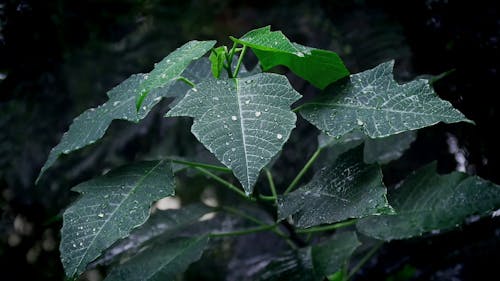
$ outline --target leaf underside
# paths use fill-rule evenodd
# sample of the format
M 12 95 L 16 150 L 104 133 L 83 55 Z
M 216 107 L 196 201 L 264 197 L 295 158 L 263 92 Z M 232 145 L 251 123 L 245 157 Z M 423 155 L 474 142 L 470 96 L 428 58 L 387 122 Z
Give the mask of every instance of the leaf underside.
M 266 26 L 249 32 L 239 39 L 231 38 L 234 42 L 250 47 L 258 58 L 261 65 L 264 71 L 268 70 L 276 66 L 281 65 L 288 67 L 293 72 L 318 88 L 323 89 L 330 84 L 349 75 L 349 72 L 338 55 L 334 52 L 307 47 L 290 41 L 281 31 L 270 31 L 270 27 Z
M 477 215 L 481 216 L 489 214 L 496 209 L 500 208 L 500 186 L 475 176 L 469 176 L 463 173 L 455 172 L 440 176 L 436 172 L 436 164 L 432 163 L 422 168 L 407 178 L 400 187 L 389 193 L 389 201 L 396 211 L 396 215 L 367 217 L 357 223 L 358 230 L 365 234 L 382 240 L 405 239 L 420 235 L 435 230 L 451 229 L 462 223 L 468 216 Z
M 351 76 L 349 81 L 340 81 L 329 88 L 318 98 L 301 106 L 299 112 L 308 121 L 332 137 L 341 137 L 353 131 L 360 131 L 370 138 L 380 138 L 433 125 L 439 122 L 452 123 L 463 121 L 470 122 L 462 113 L 452 107 L 449 102 L 439 99 L 429 84 L 427 80 L 420 79 L 404 84 L 399 84 L 392 78 L 393 61 L 381 64 L 374 68 Z
M 71 277 L 78 275 L 84 271 L 88 263 L 97 258 L 102 252 L 116 241 L 128 235 L 132 229 L 144 223 L 149 216 L 149 210 L 152 202 L 174 194 L 174 178 L 170 163 L 166 161 L 153 161 L 149 162 L 138 162 L 115 169 L 106 174 L 75 186 L 73 190 L 82 194 L 80 198 L 63 213 L 63 227 L 61 231 L 62 240 L 60 245 L 61 259 L 67 276 Z
M 382 182 L 382 175 L 379 167 L 375 165 L 365 165 L 362 160 L 362 149 L 359 147 L 340 156 L 337 161 L 326 166 L 315 174 L 312 180 L 304 186 L 286 195 L 279 197 L 278 204 L 278 219 L 282 220 L 291 215 L 296 226 L 301 228 L 305 228 L 322 224 L 330 224 L 352 218 L 359 218 L 375 214 L 391 213 L 392 209 L 388 204 L 386 197 L 386 189 Z
M 175 82 L 190 63 L 204 55 L 215 43 L 215 41 L 190 41 L 171 53 L 155 66 L 155 67 L 149 74 L 134 74 L 107 93 L 109 100 L 105 103 L 95 108 L 88 109 L 79 116 L 74 119 L 69 129 L 63 136 L 59 144 L 52 149 L 47 160 L 41 170 L 37 180 L 38 181 L 43 174 L 57 159 L 62 154 L 68 154 L 85 146 L 92 144 L 103 136 L 108 127 L 114 119 L 120 119 L 135 122 L 140 122 L 162 98 L 168 96 L 171 92 L 167 89 Z M 136 106 L 139 98 L 141 99 L 141 104 L 138 110 Z
M 250 194 L 262 168 L 279 152 L 295 126 L 296 116 L 290 109 L 290 105 L 299 99 L 300 95 L 291 87 L 286 77 L 275 74 L 262 73 L 243 78 L 210 80 L 199 84 L 188 92 L 182 100 L 167 113 L 166 117 L 183 116 L 189 116 L 195 118 L 191 131 L 223 164 L 230 168 L 241 183 L 246 193 Z
M 355 249 L 361 245 L 357 238 L 355 232 L 343 232 L 337 234 L 327 241 L 323 243 L 291 252 L 284 256 L 277 258 L 267 266 L 261 275 L 260 280 L 265 281 L 320 281 L 339 270 L 346 261 L 348 261 Z

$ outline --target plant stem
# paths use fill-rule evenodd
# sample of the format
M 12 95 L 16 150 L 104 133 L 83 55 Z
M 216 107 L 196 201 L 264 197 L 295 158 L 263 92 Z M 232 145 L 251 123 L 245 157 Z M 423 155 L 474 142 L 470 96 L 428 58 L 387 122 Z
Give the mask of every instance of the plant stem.
M 195 87 L 195 83 L 184 77 L 178 77 L 177 80 L 181 81 L 192 87 Z
M 383 241 L 379 241 L 366 255 L 362 257 L 362 258 L 350 272 L 347 277 L 348 280 L 356 274 L 373 256 L 376 252 L 380 249 L 384 242 Z
M 231 172 L 231 169 L 225 167 L 208 164 L 196 162 L 187 161 L 174 158 L 166 158 L 168 159 L 174 163 L 181 164 L 191 167 L 197 167 L 214 170 L 222 172 Z
M 218 176 L 212 173 L 204 168 L 199 167 L 195 167 L 193 168 L 215 180 L 231 190 L 235 192 L 247 200 L 251 201 L 255 201 L 255 199 L 251 197 L 248 197 L 244 192 L 234 185 Z
M 273 196 L 268 196 L 260 194 L 259 193 L 259 198 L 264 201 L 271 201 L 275 202 L 276 200 L 277 199 Z
M 308 161 L 305 165 L 297 175 L 287 188 L 284 193 L 284 195 L 288 194 L 299 182 L 307 171 L 309 170 L 312 165 L 316 160 L 320 154 L 322 150 L 322 148 L 317 148 L 313 155 L 312 155 Z
M 262 226 L 261 226 L 244 230 L 231 232 L 221 233 L 213 233 L 209 235 L 212 237 L 218 237 L 237 236 L 245 235 L 249 234 L 261 232 L 269 230 L 271 230 L 277 226 L 275 225 L 264 225 Z
M 233 77 L 236 78 L 238 76 L 239 72 L 242 62 L 243 59 L 247 48 L 247 46 L 243 46 L 243 48 L 239 56 L 235 71 L 234 72 Z
M 276 190 L 272 174 L 269 169 L 265 169 L 266 176 L 268 180 L 271 191 L 275 201 L 276 201 L 278 196 Z
M 232 61 L 234 56 L 235 50 L 236 52 L 237 43 L 235 42 L 230 50 L 228 54 L 226 54 L 226 62 L 228 67 L 226 69 L 228 73 L 228 77 L 231 78 L 233 78 L 234 77 L 232 71 Z
M 309 233 L 320 232 L 332 230 L 340 228 L 349 226 L 354 224 L 358 221 L 356 219 L 352 219 L 352 220 L 347 221 L 329 225 L 313 227 L 305 229 L 298 229 L 297 228 L 296 233 L 302 233 L 300 234 Z

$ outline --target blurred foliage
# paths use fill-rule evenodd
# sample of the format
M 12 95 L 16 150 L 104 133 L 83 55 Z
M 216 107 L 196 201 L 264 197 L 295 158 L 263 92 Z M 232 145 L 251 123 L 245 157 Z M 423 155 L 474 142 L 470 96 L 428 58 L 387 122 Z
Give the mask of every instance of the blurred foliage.
M 57 249 L 61 224 L 59 215 L 74 197 L 69 188 L 112 167 L 137 159 L 154 159 L 177 151 L 179 156 L 205 158 L 207 154 L 190 133 L 187 119 L 167 120 L 161 117 L 167 109 L 164 104 L 159 106 L 138 126 L 115 121 L 99 146 L 87 148 L 62 159 L 42 180 L 38 187 L 34 187 L 34 180 L 49 151 L 59 140 L 73 118 L 85 109 L 106 101 L 105 92 L 133 73 L 149 71 L 152 65 L 181 44 L 192 39 L 218 39 L 227 45 L 227 35 L 240 36 L 250 29 L 270 24 L 300 44 L 337 51 L 353 74 L 394 57 L 399 80 L 407 80 L 421 73 L 438 74 L 451 69 L 457 70 L 434 85 L 439 93 L 478 125 L 439 126 L 421 131 L 416 141 L 402 158 L 384 167 L 386 184 L 395 184 L 411 170 L 437 159 L 439 169 L 446 172 L 456 169 L 459 161 L 468 173 L 474 173 L 499 184 L 500 150 L 494 132 L 500 119 L 496 99 L 500 18 L 494 2 L 469 2 L 440 0 L 382 1 L 277 1 L 273 2 L 196 0 L 107 0 L 67 1 L 5 0 L 0 5 L 0 263 L 3 280 L 64 280 Z M 477 280 L 494 273 L 499 259 L 500 222 L 498 218 L 472 222 L 461 230 L 434 236 L 429 240 L 414 240 L 389 243 L 358 275 L 355 280 L 383 280 L 387 275 L 396 280 Z M 227 280 L 249 280 L 252 272 L 244 272 L 242 265 L 259 265 L 259 261 L 247 259 L 252 255 L 269 261 L 264 252 L 276 242 L 271 237 L 259 235 L 239 238 L 208 252 L 187 274 L 187 280 L 220 280 L 220 276 L 227 274 Z M 316 133 L 300 119 L 297 127 L 273 169 L 278 190 L 291 180 L 315 148 Z M 180 174 L 187 179 L 178 192 L 184 203 L 197 201 L 204 187 L 199 176 Z M 314 88 L 287 72 L 294 87 L 309 96 L 315 92 Z M 215 188 L 219 201 L 233 201 L 230 194 L 220 195 Z M 99 280 L 99 272 L 90 272 L 89 279 Z M 250 57 L 248 67 L 256 63 Z M 214 270 L 205 269 L 212 263 Z

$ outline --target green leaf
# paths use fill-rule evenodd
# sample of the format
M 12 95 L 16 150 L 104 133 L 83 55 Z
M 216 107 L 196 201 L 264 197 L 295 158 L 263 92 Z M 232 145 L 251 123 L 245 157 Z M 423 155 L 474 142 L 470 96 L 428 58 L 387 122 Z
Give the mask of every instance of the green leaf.
M 424 233 L 436 230 L 450 229 L 459 225 L 469 216 L 476 215 L 482 216 L 489 214 L 500 207 L 500 187 L 476 176 L 469 176 L 463 173 L 455 172 L 445 175 L 437 175 L 436 170 L 436 164 L 434 163 L 422 168 L 408 177 L 399 188 L 389 193 L 389 201 L 396 211 L 396 215 L 368 217 L 361 220 L 357 223 L 357 228 L 364 234 L 383 240 L 403 239 L 418 236 Z
M 110 246 L 117 240 L 128 235 L 132 229 L 144 223 L 149 216 L 149 210 L 152 202 L 174 194 L 174 178 L 170 163 L 165 161 L 153 161 L 131 164 L 115 169 L 104 175 L 78 185 L 72 189 L 83 195 L 63 213 L 63 227 L 61 231 L 62 238 L 60 247 L 61 259 L 65 269 L 66 275 L 71 277 L 79 274 L 85 270 L 87 264 L 99 256 L 101 252 Z
M 296 74 L 308 81 L 315 86 L 321 89 L 338 80 L 349 75 L 349 72 L 338 55 L 334 52 L 307 47 L 289 41 L 281 31 L 270 31 L 270 26 L 266 26 L 249 32 L 239 39 L 231 37 L 233 41 L 241 44 L 250 47 L 257 56 L 264 71 L 276 66 L 282 65 L 287 67 Z
M 184 272 L 191 263 L 198 260 L 201 256 L 209 240 L 207 235 L 195 238 L 183 238 L 171 240 L 161 245 L 149 248 L 141 252 L 129 260 L 113 269 L 104 281 L 163 281 L 174 280 L 178 274 Z
M 201 83 L 189 91 L 182 100 L 167 113 L 166 117 L 183 116 L 195 117 L 191 131 L 223 164 L 230 168 L 241 183 L 246 193 L 250 194 L 262 168 L 278 153 L 295 126 L 296 116 L 290 109 L 290 105 L 301 97 L 291 86 L 285 76 L 274 74 L 262 73 L 244 78 L 211 80 Z
M 339 270 L 345 262 L 347 262 L 356 248 L 360 245 L 355 232 L 343 232 L 337 234 L 327 241 L 323 243 L 291 252 L 285 256 L 277 258 L 267 266 L 261 276 L 260 280 L 267 281 L 278 281 L 282 280 L 291 281 L 320 281 Z
M 207 234 L 209 229 L 202 233 L 198 233 L 188 230 L 193 226 L 200 223 L 199 219 L 204 215 L 215 210 L 202 204 L 191 204 L 178 209 L 171 209 L 163 211 L 158 210 L 143 224 L 139 227 L 132 230 L 130 234 L 124 239 L 116 243 L 111 247 L 106 250 L 96 263 L 99 264 L 108 264 L 113 260 L 126 258 L 136 253 L 145 247 L 153 247 L 159 244 L 163 244 L 163 241 L 182 236 L 186 237 L 186 231 L 189 231 L 189 237 L 194 236 L 199 236 L 199 234 Z
M 296 226 L 301 228 L 305 228 L 322 224 L 330 224 L 352 218 L 359 218 L 375 214 L 391 213 L 392 209 L 388 204 L 386 197 L 386 189 L 382 181 L 382 175 L 379 167 L 375 165 L 367 165 L 363 163 L 361 146 L 344 154 L 335 162 L 317 172 L 308 184 L 278 199 L 278 219 L 282 220 L 291 215 Z
M 144 118 L 150 111 L 163 97 L 167 96 L 170 92 L 164 89 L 172 85 L 191 62 L 196 59 L 204 55 L 215 43 L 215 41 L 190 41 L 173 52 L 156 65 L 154 69 L 148 74 L 136 74 L 131 76 L 120 84 L 108 92 L 109 100 L 105 103 L 95 108 L 91 108 L 75 118 L 69 129 L 63 136 L 59 144 L 52 149 L 46 162 L 42 168 L 37 180 L 38 181 L 43 174 L 57 159 L 62 154 L 68 154 L 73 151 L 93 143 L 102 137 L 109 126 L 114 119 L 121 119 L 134 122 L 138 122 Z M 142 104 L 137 111 L 136 104 Z
M 372 163 L 385 164 L 401 157 L 405 150 L 407 150 L 416 139 L 417 136 L 416 131 L 409 131 L 382 138 L 372 139 L 364 135 L 359 131 L 353 131 L 339 139 L 329 136 L 324 133 L 318 134 L 318 142 L 320 147 L 327 150 L 323 154 L 327 155 L 328 159 L 333 161 L 341 154 L 346 151 L 359 145 L 364 142 L 364 159 L 365 163 Z
M 213 75 L 215 78 L 219 78 L 223 68 L 226 57 L 227 49 L 225 46 L 222 46 L 217 48 L 213 49 L 209 57 L 209 59 L 211 63 L 211 68 Z
M 463 121 L 471 122 L 462 114 L 451 106 L 449 102 L 439 99 L 429 84 L 427 80 L 420 79 L 404 84 L 399 84 L 392 78 L 392 72 L 394 61 L 390 61 L 374 68 L 351 76 L 350 81 L 335 84 L 316 100 L 302 105 L 299 109 L 301 115 L 307 120 L 323 131 L 334 137 L 341 137 L 348 133 L 357 130 L 361 131 L 370 138 L 380 138 L 433 125 L 439 122 L 452 123 Z

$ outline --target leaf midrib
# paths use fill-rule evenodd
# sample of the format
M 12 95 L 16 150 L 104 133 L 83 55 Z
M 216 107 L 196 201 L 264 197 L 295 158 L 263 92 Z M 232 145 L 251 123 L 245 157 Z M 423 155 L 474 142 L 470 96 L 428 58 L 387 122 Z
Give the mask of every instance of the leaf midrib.
M 89 251 L 95 240 L 99 235 L 116 212 L 122 205 L 130 196 L 144 180 L 146 178 L 159 166 L 165 161 L 161 160 L 153 167 L 145 175 L 140 178 L 139 179 L 134 187 L 129 190 L 127 197 L 126 195 L 122 201 L 117 205 L 114 211 L 110 214 L 108 219 L 107 219 L 99 230 L 92 239 L 87 248 L 87 249 L 81 257 L 77 267 L 74 272 L 73 275 L 78 271 L 78 267 L 81 265 L 83 258 L 87 256 Z
M 245 128 L 243 116 L 243 111 L 241 107 L 242 103 L 241 104 L 240 93 L 240 89 L 238 79 L 234 79 L 235 83 L 237 100 L 238 102 L 238 107 L 240 122 L 240 127 L 242 136 L 243 152 L 244 152 L 245 164 L 247 183 L 247 187 L 250 183 L 248 163 L 246 140 L 245 129 Z

